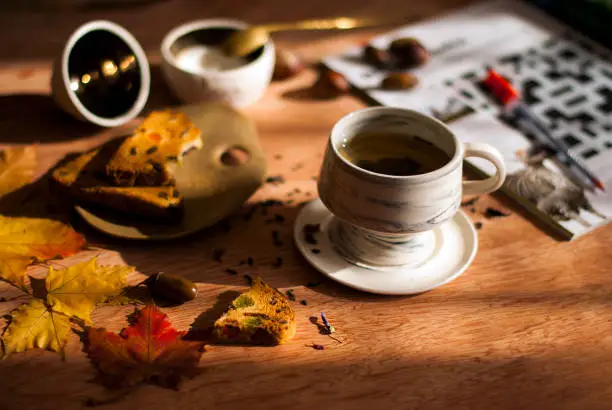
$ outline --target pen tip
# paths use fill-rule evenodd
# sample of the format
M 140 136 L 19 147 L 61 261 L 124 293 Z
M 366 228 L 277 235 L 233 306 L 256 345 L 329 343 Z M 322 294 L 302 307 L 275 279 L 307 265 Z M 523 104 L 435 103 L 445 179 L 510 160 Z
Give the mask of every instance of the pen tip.
M 603 183 L 599 180 L 595 180 L 594 183 L 595 186 L 602 191 L 605 191 Z

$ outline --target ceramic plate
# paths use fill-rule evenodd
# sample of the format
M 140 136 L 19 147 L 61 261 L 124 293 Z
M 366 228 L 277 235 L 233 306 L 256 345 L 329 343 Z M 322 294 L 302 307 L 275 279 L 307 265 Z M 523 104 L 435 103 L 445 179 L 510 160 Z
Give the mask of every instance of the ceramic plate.
M 100 231 L 114 236 L 131 239 L 160 240 L 181 237 L 213 225 L 238 210 L 242 205 L 262 183 L 266 174 L 266 157 L 260 146 L 255 128 L 250 120 L 235 110 L 225 105 L 209 103 L 197 106 L 180 107 L 176 110 L 185 112 L 200 129 L 203 141 L 203 148 L 186 156 L 183 165 L 177 168 L 175 175 L 177 188 L 185 199 L 184 219 L 176 225 L 157 224 L 97 207 L 76 206 L 76 210 L 87 222 Z M 239 148 L 247 152 L 250 157 L 246 163 L 239 165 L 225 165 L 220 158 L 230 148 Z
M 462 274 L 472 261 L 477 251 L 477 233 L 471 222 L 465 213 L 458 211 L 454 218 L 434 230 L 436 238 L 436 248 L 433 255 L 422 265 L 410 268 L 400 267 L 393 269 L 387 268 L 381 271 L 361 267 L 350 263 L 337 253 L 329 238 L 329 224 L 333 216 L 318 199 L 304 207 L 296 220 L 294 228 L 294 237 L 297 247 L 307 260 L 318 270 L 330 278 L 350 287 L 366 292 L 391 295 L 405 295 L 422 293 L 448 283 Z M 317 245 L 308 244 L 304 238 L 303 227 L 307 224 L 320 224 L 321 231 L 317 234 Z

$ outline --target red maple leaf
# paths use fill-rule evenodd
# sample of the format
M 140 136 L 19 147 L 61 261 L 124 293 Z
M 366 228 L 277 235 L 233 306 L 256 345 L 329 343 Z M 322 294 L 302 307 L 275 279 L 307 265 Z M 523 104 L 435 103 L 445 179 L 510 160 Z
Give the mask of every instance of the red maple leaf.
M 117 334 L 107 331 L 103 328 L 88 328 L 86 334 L 85 351 L 92 363 L 100 373 L 102 383 L 109 387 L 118 388 L 129 387 L 143 382 L 176 389 L 183 376 L 192 377 L 198 374 L 198 363 L 204 351 L 204 342 L 190 341 L 182 339 L 186 332 L 180 332 L 173 328 L 166 315 L 154 306 L 148 306 L 136 311 L 134 323 Z

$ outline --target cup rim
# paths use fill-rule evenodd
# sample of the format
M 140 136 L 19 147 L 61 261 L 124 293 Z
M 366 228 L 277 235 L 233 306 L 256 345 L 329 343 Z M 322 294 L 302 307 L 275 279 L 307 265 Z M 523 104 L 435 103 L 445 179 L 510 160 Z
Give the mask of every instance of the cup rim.
M 82 25 L 73 32 L 66 43 L 63 50 L 61 60 L 61 72 L 63 81 L 63 85 L 72 103 L 81 115 L 94 124 L 105 127 L 112 127 L 121 125 L 126 123 L 135 117 L 143 110 L 148 98 L 150 90 L 150 70 L 148 60 L 142 47 L 133 35 L 127 30 L 118 24 L 105 20 L 93 20 Z M 134 53 L 139 65 L 139 73 L 141 77 L 141 87 L 138 95 L 132 107 L 124 114 L 114 117 L 107 118 L 99 116 L 90 111 L 80 100 L 71 88 L 68 70 L 68 63 L 69 57 L 76 43 L 86 34 L 96 30 L 105 30 L 117 36 L 126 43 Z
M 354 111 L 344 116 L 336 122 L 331 131 L 329 141 L 335 155 L 347 166 L 355 171 L 378 178 L 400 181 L 410 181 L 429 180 L 444 176 L 456 168 L 458 162 L 462 161 L 462 145 L 455 135 L 444 123 L 437 119 L 415 110 L 393 107 L 369 107 Z M 393 113 L 405 116 L 416 117 L 434 124 L 447 133 L 454 142 L 455 148 L 453 156 L 442 167 L 430 172 L 414 175 L 394 175 L 378 173 L 361 168 L 347 160 L 338 150 L 336 139 L 341 136 L 341 132 L 346 126 L 348 122 L 352 121 L 357 117 L 365 113 Z
M 164 37 L 161 44 L 160 49 L 162 57 L 168 64 L 184 73 L 200 77 L 220 77 L 234 75 L 250 69 L 265 57 L 273 52 L 274 48 L 271 38 L 264 44 L 262 54 L 254 60 L 234 68 L 223 70 L 213 70 L 204 68 L 198 73 L 186 70 L 182 67 L 176 64 L 176 59 L 170 50 L 172 46 L 179 38 L 192 32 L 207 28 L 220 27 L 243 29 L 250 27 L 251 25 L 241 20 L 225 18 L 219 18 L 217 19 L 201 19 L 182 24 L 169 31 Z

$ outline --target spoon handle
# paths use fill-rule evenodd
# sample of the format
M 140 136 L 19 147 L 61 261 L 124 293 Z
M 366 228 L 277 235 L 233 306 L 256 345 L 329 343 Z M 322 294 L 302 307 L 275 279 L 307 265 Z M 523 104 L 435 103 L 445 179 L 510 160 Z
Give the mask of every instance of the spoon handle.
M 341 17 L 337 18 L 314 19 L 285 23 L 273 23 L 259 26 L 269 32 L 291 30 L 314 30 L 337 29 L 350 29 L 360 27 L 372 26 L 382 24 L 379 20 L 372 18 L 358 18 Z

